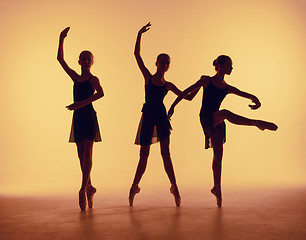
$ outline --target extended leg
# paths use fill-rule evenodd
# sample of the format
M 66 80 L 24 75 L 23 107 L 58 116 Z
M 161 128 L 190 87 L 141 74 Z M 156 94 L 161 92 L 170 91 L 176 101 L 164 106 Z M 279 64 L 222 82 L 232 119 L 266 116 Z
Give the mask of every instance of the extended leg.
M 138 165 L 136 171 L 132 186 L 131 186 L 129 194 L 129 205 L 133 207 L 133 203 L 134 197 L 138 192 L 139 194 L 140 189 L 138 185 L 146 169 L 147 163 L 148 158 L 150 150 L 150 145 L 142 145 L 140 148 L 140 157 Z
M 169 145 L 170 145 L 170 140 L 169 135 L 168 137 L 160 141 L 161 154 L 163 159 L 164 167 L 165 170 L 167 174 L 171 184 L 170 192 L 174 195 L 175 199 L 175 202 L 178 207 L 179 205 L 180 207 L 181 199 L 177 185 L 174 171 L 172 161 L 171 161 Z
M 224 109 L 225 110 L 216 111 L 214 114 L 214 126 L 217 126 L 225 120 L 225 119 L 234 124 L 240 125 L 255 126 L 262 130 L 268 129 L 273 131 L 277 130 L 278 126 L 273 123 L 265 121 L 259 120 L 250 119 L 233 113 L 229 111 Z
M 170 143 L 170 138 L 168 137 L 160 141 L 160 145 L 161 153 L 163 160 L 164 168 L 166 172 L 171 184 L 174 185 L 176 185 L 176 180 L 174 171 L 173 166 L 170 155 L 170 151 L 169 147 Z
M 141 146 L 140 149 L 140 157 L 138 165 L 136 171 L 135 176 L 133 181 L 133 185 L 138 185 L 146 169 L 147 163 L 148 158 L 150 150 L 150 145 L 145 145 L 147 146 Z

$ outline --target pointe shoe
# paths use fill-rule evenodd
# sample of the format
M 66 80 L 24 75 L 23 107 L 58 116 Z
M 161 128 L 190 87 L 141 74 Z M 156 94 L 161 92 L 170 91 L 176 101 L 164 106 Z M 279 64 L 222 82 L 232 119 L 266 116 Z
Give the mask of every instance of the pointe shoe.
M 84 211 L 86 208 L 86 200 L 85 189 L 81 189 L 79 192 L 79 206 L 82 211 Z
M 221 189 L 215 186 L 211 189 L 211 193 L 216 197 L 217 202 L 217 206 L 220 208 L 222 205 L 222 196 Z
M 129 195 L 129 205 L 132 206 L 133 206 L 133 201 L 136 194 L 140 192 L 140 187 L 139 189 L 138 185 L 135 187 L 131 187 Z
M 261 130 L 265 130 L 265 129 L 273 131 L 275 131 L 279 128 L 278 127 L 276 124 L 269 122 L 263 121 L 259 121 L 259 123 L 257 127 Z
M 97 190 L 92 186 L 91 186 L 88 188 L 87 189 L 86 195 L 87 194 L 88 207 L 91 208 L 93 207 L 93 197 Z
M 170 193 L 174 195 L 176 206 L 179 207 L 181 203 L 181 199 L 177 186 L 173 186 L 173 184 L 170 189 Z

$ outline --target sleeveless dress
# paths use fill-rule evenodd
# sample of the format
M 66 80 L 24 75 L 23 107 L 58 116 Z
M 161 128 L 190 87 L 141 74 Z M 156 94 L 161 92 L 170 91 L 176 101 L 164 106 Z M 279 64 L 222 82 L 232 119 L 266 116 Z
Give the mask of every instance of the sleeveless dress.
M 215 127 L 213 126 L 214 122 L 214 120 L 213 116 L 214 112 L 218 111 L 222 102 L 226 95 L 227 95 L 228 91 L 227 87 L 224 89 L 217 88 L 212 82 L 210 82 L 203 92 L 202 107 L 200 113 L 200 121 L 204 132 L 205 138 L 205 149 L 212 147 L 211 140 L 212 135 L 214 131 L 214 129 L 218 128 L 222 128 L 223 136 L 223 143 L 225 143 L 226 139 L 226 129 L 224 121 L 222 123 Z
M 164 139 L 170 135 L 170 130 L 172 130 L 170 123 L 168 119 L 166 109 L 163 102 L 164 97 L 167 93 L 166 84 L 161 86 L 157 86 L 153 84 L 150 77 L 148 82 L 145 87 L 145 102 L 142 109 L 142 116 L 139 125 L 135 141 L 135 144 L 140 145 L 150 145 Z
M 96 112 L 93 107 L 92 103 L 89 104 L 79 109 L 74 110 L 71 130 L 69 142 L 77 142 L 82 141 L 86 139 L 91 140 L 97 142 L 101 141 L 101 138 L 97 119 Z M 73 94 L 74 98 L 74 102 L 84 100 L 88 98 L 93 95 L 95 91 L 92 87 L 90 83 L 91 76 L 87 81 L 81 82 L 74 81 Z

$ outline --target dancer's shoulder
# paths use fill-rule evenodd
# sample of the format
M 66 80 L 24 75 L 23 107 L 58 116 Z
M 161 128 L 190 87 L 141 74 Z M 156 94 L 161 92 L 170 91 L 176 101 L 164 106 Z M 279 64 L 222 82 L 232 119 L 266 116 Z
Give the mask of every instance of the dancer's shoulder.
M 199 81 L 198 80 L 198 84 L 204 87 L 205 88 L 208 86 L 211 81 L 211 77 L 207 75 L 202 75 Z

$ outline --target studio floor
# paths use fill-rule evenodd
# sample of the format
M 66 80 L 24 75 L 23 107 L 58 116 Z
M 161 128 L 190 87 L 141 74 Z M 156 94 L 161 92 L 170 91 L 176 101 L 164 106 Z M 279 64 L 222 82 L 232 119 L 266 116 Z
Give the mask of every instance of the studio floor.
M 176 207 L 173 199 L 168 190 L 159 191 L 155 190 L 151 191 L 142 190 L 135 198 L 134 207 L 128 206 L 127 196 L 112 194 L 108 195 L 98 191 L 94 200 L 94 208 L 81 212 L 78 207 L 77 196 L 63 196 L 59 195 L 47 196 L 0 196 L 0 238 L 4 240 L 31 239 L 31 240 L 84 239 L 88 240 L 95 239 L 111 240 L 124 239 L 132 240 L 165 239 L 186 240 L 184 239 L 232 240 L 264 239 L 271 240 L 306 240 L 306 188 L 298 188 L 286 189 L 261 189 L 228 191 L 223 190 L 223 208 L 217 208 L 214 197 L 207 191 L 192 190 L 182 193 L 182 207 Z

